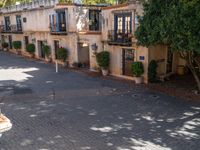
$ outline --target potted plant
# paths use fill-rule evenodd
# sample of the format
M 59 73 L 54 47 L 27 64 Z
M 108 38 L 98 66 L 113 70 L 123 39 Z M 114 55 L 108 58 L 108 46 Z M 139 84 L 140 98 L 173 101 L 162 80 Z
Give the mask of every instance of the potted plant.
M 26 50 L 31 56 L 31 58 L 34 58 L 35 50 L 35 45 L 31 43 L 26 46 Z
M 43 49 L 45 56 L 46 61 L 49 62 L 51 61 L 50 56 L 51 55 L 50 46 L 46 45 L 45 46 L 44 44 Z
M 21 53 L 20 48 L 21 50 L 22 45 L 21 41 L 14 41 L 13 44 L 14 49 L 15 48 L 18 55 L 22 54 Z
M 2 45 L 3 50 L 6 51 L 8 50 L 9 44 L 7 42 L 3 42 Z
M 62 48 L 58 48 L 57 53 L 57 59 L 61 61 L 64 67 L 67 65 L 66 62 L 66 61 L 68 57 L 68 53 L 67 49 L 60 47 Z
M 149 63 L 148 70 L 148 78 L 149 82 L 153 83 L 156 82 L 157 82 L 157 71 L 158 65 L 156 61 L 154 60 L 153 60 Z
M 99 53 L 98 52 L 96 56 L 97 62 L 102 71 L 102 74 L 105 76 L 107 76 L 109 72 L 108 68 L 109 68 L 110 59 L 110 55 L 108 51 L 103 51 Z
M 143 81 L 142 75 L 144 72 L 144 68 L 142 62 L 133 62 L 132 67 L 132 72 L 135 78 L 135 83 L 137 84 L 141 84 Z

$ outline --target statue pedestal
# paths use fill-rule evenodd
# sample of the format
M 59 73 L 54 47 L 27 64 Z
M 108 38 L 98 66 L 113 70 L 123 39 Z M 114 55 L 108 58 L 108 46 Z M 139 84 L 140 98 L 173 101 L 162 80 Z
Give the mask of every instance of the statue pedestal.
M 0 138 L 2 136 L 2 132 L 3 133 L 10 130 L 12 128 L 12 124 L 10 120 L 5 116 L 2 114 L 0 114 Z

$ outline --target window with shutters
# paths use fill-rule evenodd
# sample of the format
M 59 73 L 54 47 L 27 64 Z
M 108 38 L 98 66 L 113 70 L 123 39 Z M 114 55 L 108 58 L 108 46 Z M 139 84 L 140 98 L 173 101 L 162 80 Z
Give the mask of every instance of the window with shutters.
M 100 10 L 89 10 L 89 30 L 92 31 L 99 31 L 100 29 Z
M 57 11 L 56 12 L 56 13 L 49 16 L 50 24 L 50 28 L 52 35 L 53 33 L 58 34 L 63 34 L 64 32 L 64 35 L 67 31 L 67 25 L 66 18 L 66 14 L 65 10 L 59 10 Z
M 121 45 L 131 46 L 132 42 L 132 13 L 117 13 L 115 14 L 114 15 L 114 28 L 113 30 L 109 30 L 108 33 L 108 40 L 110 44 L 114 44 Z
M 11 27 L 10 18 L 11 17 L 6 17 L 4 18 L 5 22 L 5 29 L 6 31 L 10 31 L 11 29 L 10 25 Z
M 21 17 L 22 16 L 18 15 L 16 16 L 17 30 L 18 31 L 22 31 L 22 24 Z

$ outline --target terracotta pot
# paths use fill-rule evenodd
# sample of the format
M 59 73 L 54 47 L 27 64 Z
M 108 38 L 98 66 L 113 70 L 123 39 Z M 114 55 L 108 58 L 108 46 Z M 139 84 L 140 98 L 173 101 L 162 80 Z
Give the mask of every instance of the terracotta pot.
M 51 58 L 45 57 L 45 61 L 47 62 L 51 62 Z
M 102 69 L 102 72 L 103 76 L 107 76 L 109 73 L 108 69 Z
M 30 54 L 30 58 L 34 58 L 35 56 L 35 54 Z
M 135 82 L 136 84 L 140 84 L 143 83 L 143 77 L 135 77 Z
M 177 70 L 177 74 L 180 75 L 184 75 L 185 73 L 185 66 L 178 66 Z
M 65 67 L 67 67 L 67 62 L 62 62 L 62 66 Z
M 18 50 L 16 51 L 17 55 L 21 55 L 21 51 Z

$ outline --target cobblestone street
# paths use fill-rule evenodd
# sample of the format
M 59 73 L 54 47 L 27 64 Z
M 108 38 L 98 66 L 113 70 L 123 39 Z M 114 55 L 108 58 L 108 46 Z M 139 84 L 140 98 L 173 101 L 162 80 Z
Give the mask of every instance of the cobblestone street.
M 25 58 L 4 52 L 0 52 L 0 105 L 1 111 L 13 122 L 13 128 L 4 134 L 0 139 L 0 150 L 200 150 L 200 103 L 188 102 L 184 100 L 148 90 L 144 89 L 139 86 L 131 86 L 125 83 L 104 78 L 95 77 L 91 77 L 81 73 L 60 69 L 58 74 L 55 73 L 55 67 L 51 64 L 45 64 L 45 62 L 29 60 Z

